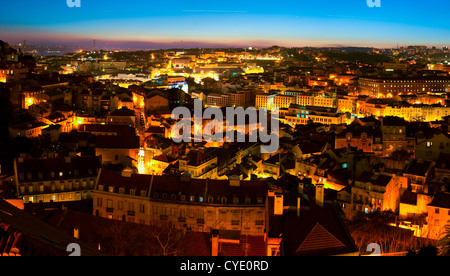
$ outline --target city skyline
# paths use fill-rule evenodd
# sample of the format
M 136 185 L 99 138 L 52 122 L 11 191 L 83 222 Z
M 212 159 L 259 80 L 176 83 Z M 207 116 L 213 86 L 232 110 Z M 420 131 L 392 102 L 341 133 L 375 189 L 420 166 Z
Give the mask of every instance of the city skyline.
M 150 48 L 241 47 L 268 47 L 274 45 L 289 47 L 335 47 L 346 46 L 388 48 L 418 44 L 441 47 L 450 44 L 450 23 L 445 20 L 445 7 L 450 5 L 445 1 L 433 1 L 433 5 L 421 3 L 420 1 L 398 1 L 394 3 L 383 1 L 381 8 L 369 8 L 365 0 L 355 1 L 334 1 L 324 0 L 311 2 L 303 1 L 285 1 L 275 4 L 266 0 L 256 5 L 250 2 L 240 2 L 232 1 L 227 3 L 199 1 L 192 1 L 186 4 L 180 1 L 173 1 L 170 6 L 158 2 L 120 1 L 95 1 L 95 3 L 81 0 L 81 7 L 69 8 L 65 0 L 53 0 L 44 6 L 32 1 L 26 1 L 4 3 L 5 14 L 0 20 L 0 33 L 3 39 L 13 44 L 29 40 L 32 44 L 49 45 L 59 44 L 81 46 L 92 45 L 92 40 L 97 40 L 99 47 Z

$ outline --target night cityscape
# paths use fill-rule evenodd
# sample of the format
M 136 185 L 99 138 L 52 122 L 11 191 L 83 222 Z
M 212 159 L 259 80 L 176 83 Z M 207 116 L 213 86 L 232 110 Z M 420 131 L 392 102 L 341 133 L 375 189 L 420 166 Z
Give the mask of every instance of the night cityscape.
M 44 4 L 37 1 L 23 0 L 2 3 L 0 24 L 0 256 L 111 256 L 186 257 L 187 262 L 172 264 L 179 271 L 269 271 L 272 257 L 337 256 L 450 256 L 450 22 L 446 14 L 450 5 L 449 1 L 329 1 L 245 1 L 209 2 L 201 0 L 190 2 L 52 0 Z M 214 263 L 212 257 L 239 257 L 244 262 L 229 261 Z M 198 263 L 189 257 L 211 257 L 210 262 Z

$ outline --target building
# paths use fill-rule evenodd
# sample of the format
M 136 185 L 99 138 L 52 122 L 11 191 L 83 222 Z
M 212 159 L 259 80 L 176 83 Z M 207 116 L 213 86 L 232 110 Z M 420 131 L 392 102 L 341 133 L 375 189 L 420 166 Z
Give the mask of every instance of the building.
M 96 156 L 102 156 L 102 162 L 105 164 L 121 164 L 126 167 L 132 167 L 137 163 L 140 146 L 139 136 L 133 133 L 128 134 L 110 136 L 102 135 L 96 137 L 96 143 L 95 152 Z
M 307 122 L 320 123 L 326 125 L 337 125 L 342 124 L 346 122 L 346 115 L 341 113 L 337 113 L 336 108 L 312 107 L 311 106 L 305 107 L 300 106 L 292 104 L 289 108 L 288 115 L 285 116 L 285 122 L 290 125 L 295 125 L 300 124 L 305 125 L 309 123 Z
M 415 156 L 418 159 L 437 161 L 441 154 L 450 154 L 450 139 L 447 133 L 443 133 L 442 131 L 437 129 L 433 129 L 433 130 L 426 133 L 420 132 L 416 135 Z
M 407 178 L 402 176 L 378 173 L 366 172 L 360 175 L 356 180 L 354 185 L 351 190 L 351 197 L 352 213 L 351 217 L 355 217 L 359 213 L 371 213 L 375 211 L 387 211 L 398 212 L 401 197 L 408 187 L 408 183 Z
M 430 92 L 431 93 L 445 93 L 447 88 L 450 84 L 450 78 L 445 76 L 425 76 L 423 77 L 367 77 L 359 78 L 359 87 L 361 94 L 370 96 L 376 98 L 392 98 L 398 95 L 424 93 Z
M 319 96 L 317 97 L 313 97 L 313 106 L 318 107 L 328 107 L 332 108 L 336 107 L 335 100 L 334 98 L 330 97 L 323 96 Z
M 212 229 L 239 231 L 243 234 L 263 236 L 265 227 L 265 198 L 269 185 L 263 181 L 220 180 L 200 179 L 193 179 L 186 175 L 178 176 L 162 176 L 140 175 L 125 172 L 103 171 L 95 190 L 94 197 L 94 215 L 124 221 L 149 225 L 164 223 L 169 223 L 175 228 L 209 233 Z
M 371 128 L 356 127 L 351 129 L 346 130 L 336 135 L 335 140 L 335 148 L 337 149 L 349 147 L 356 148 L 364 152 L 368 153 L 373 152 L 372 148 L 374 141 L 374 139 Z
M 428 229 L 428 237 L 432 239 L 439 240 L 442 238 L 442 234 L 446 233 L 446 225 L 448 225 L 450 220 L 450 193 L 446 193 L 440 192 L 442 193 L 436 193 L 433 197 L 432 201 L 427 205 L 428 211 L 427 221 Z
M 272 95 L 266 94 L 258 94 L 260 95 L 256 95 L 255 106 L 256 109 L 263 108 L 269 110 L 271 110 L 274 104 L 274 97 L 277 95 L 273 94 Z
M 403 175 L 407 178 L 412 192 L 428 194 L 428 182 L 431 178 L 432 172 L 435 162 L 427 160 L 417 159 L 411 159 L 406 163 L 403 171 Z
M 168 96 L 161 91 L 157 90 L 153 90 L 148 92 L 145 94 L 145 108 L 146 112 L 150 111 L 154 111 L 169 108 L 169 101 Z
M 14 165 L 18 197 L 23 199 L 25 203 L 41 203 L 77 201 L 88 199 L 92 199 L 92 191 L 97 182 L 101 167 L 101 159 L 97 157 L 66 157 L 64 158 L 32 159 L 20 158 L 15 158 Z
M 15 139 L 17 137 L 25 137 L 31 139 L 39 137 L 42 135 L 42 130 L 48 126 L 47 124 L 40 122 L 29 122 L 31 123 L 27 123 L 18 125 L 13 125 L 9 127 L 9 135 L 11 139 Z
M 233 107 L 244 107 L 244 106 L 246 102 L 246 94 L 244 93 L 231 93 L 230 96 L 230 105 Z
M 338 98 L 337 102 L 337 106 L 338 112 L 343 113 L 350 112 L 348 113 L 354 114 L 355 109 L 354 104 L 354 100 L 345 98 Z
M 296 104 L 296 99 L 294 96 L 282 95 L 281 96 L 280 94 L 273 97 L 273 103 L 272 108 L 289 108 L 291 104 Z
M 406 132 L 406 123 L 403 118 L 395 117 L 383 117 L 381 121 L 382 140 L 383 146 L 383 156 L 388 157 L 395 151 L 403 150 L 414 153 L 414 146 L 415 144 L 414 139 L 407 139 Z
M 170 157 L 164 154 L 153 157 L 147 165 L 147 169 L 148 174 L 157 175 L 162 175 L 169 165 L 174 164 L 174 163 L 179 160 Z
M 125 107 L 122 107 L 122 108 L 115 111 L 108 115 L 106 120 L 108 124 L 115 125 L 127 125 L 131 127 L 134 127 L 136 123 L 136 115 L 134 110 L 131 110 Z
M 207 97 L 206 105 L 212 107 L 226 107 L 231 105 L 231 96 L 228 94 L 209 94 Z
M 67 256 L 74 254 L 80 256 L 104 256 L 103 252 L 91 247 L 84 242 L 76 238 L 75 235 L 70 235 L 65 232 L 54 227 L 33 215 L 17 208 L 0 198 L 0 228 L 0 242 L 1 256 L 23 256 L 27 257 L 38 256 Z M 75 243 L 79 245 L 79 252 L 68 251 L 68 246 Z
M 217 178 L 218 170 L 218 158 L 207 153 L 202 151 L 195 150 L 190 152 L 183 158 L 179 159 L 179 169 L 181 172 L 185 172 L 189 174 L 193 178 L 205 179 L 210 178 L 208 179 L 213 179 Z
M 280 192 L 280 189 L 274 190 L 268 192 L 267 203 L 268 222 L 267 229 L 267 256 L 359 256 L 359 251 L 348 231 L 345 227 L 340 216 L 334 206 L 325 200 L 323 185 L 316 185 L 313 194 L 304 194 L 299 186 L 299 191 Z
M 85 90 L 80 93 L 79 98 L 79 107 L 82 109 L 90 111 L 100 111 L 102 108 L 102 99 L 106 94 L 105 90 L 99 89 L 90 90 Z
M 19 67 L 14 64 L 13 66 L 0 68 L 0 83 L 6 83 L 18 81 L 22 79 L 25 79 L 28 73 L 28 68 L 24 67 Z

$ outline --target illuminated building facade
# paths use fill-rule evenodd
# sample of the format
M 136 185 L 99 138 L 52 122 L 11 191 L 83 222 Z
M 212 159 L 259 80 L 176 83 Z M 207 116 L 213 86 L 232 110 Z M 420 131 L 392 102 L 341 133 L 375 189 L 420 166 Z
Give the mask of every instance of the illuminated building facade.
M 179 229 L 188 229 L 200 232 L 209 232 L 214 229 L 242 231 L 241 234 L 264 235 L 265 223 L 265 201 L 268 188 L 267 183 L 262 181 L 241 181 L 236 179 L 224 180 L 192 179 L 188 176 L 163 176 L 141 175 L 124 172 L 103 171 L 94 192 L 94 215 L 102 217 L 124 221 L 149 225 L 156 225 L 162 223 L 169 223 Z
M 406 123 L 404 119 L 397 117 L 384 117 L 381 121 L 382 123 L 381 128 L 382 134 L 383 152 L 383 156 L 389 157 L 392 153 L 398 150 L 405 150 L 409 152 L 414 152 L 415 140 L 414 138 L 408 139 L 406 132 Z
M 272 108 L 289 108 L 291 104 L 295 104 L 296 103 L 296 99 L 294 96 L 282 95 L 277 95 L 273 97 L 273 104 Z
M 64 158 L 30 159 L 20 158 L 15 159 L 14 167 L 15 165 L 16 184 L 19 198 L 23 198 L 24 203 L 41 203 L 76 201 L 87 199 L 92 199 L 94 186 L 96 185 L 101 168 L 101 159 L 98 157 L 66 157 Z
M 398 95 L 422 93 L 426 92 L 437 93 L 445 93 L 447 88 L 450 84 L 450 78 L 443 76 L 431 77 L 415 77 L 393 78 L 387 78 L 377 77 L 369 78 L 365 77 L 359 79 L 359 87 L 361 95 L 367 95 L 376 98 L 392 98 Z
M 230 96 L 230 105 L 234 107 L 244 107 L 244 106 L 246 102 L 246 95 L 243 93 L 231 93 Z
M 407 188 L 408 180 L 404 177 L 395 175 L 366 172 L 361 175 L 355 182 L 351 189 L 351 203 L 352 209 L 350 217 L 354 217 L 359 213 L 372 213 L 376 211 L 390 211 L 397 212 L 399 208 L 400 196 Z
M 211 94 L 207 96 L 207 105 L 211 107 L 225 107 L 230 106 L 231 98 L 232 97 L 228 94 Z
M 269 110 L 271 110 L 274 104 L 274 97 L 277 95 L 259 94 L 261 95 L 256 95 L 255 108 L 260 109 L 258 108 L 263 108 Z
M 373 135 L 368 132 L 363 130 L 355 129 L 355 130 L 344 132 L 340 134 L 335 136 L 335 148 L 337 149 L 349 147 L 353 147 L 364 152 L 368 153 L 373 152 L 372 148 L 373 142 Z
M 285 116 L 285 122 L 290 125 L 295 125 L 299 124 L 306 125 L 310 121 L 317 123 L 321 123 L 326 125 L 341 124 L 345 123 L 346 119 L 346 115 L 341 113 L 337 113 L 337 109 L 335 108 L 314 107 L 308 106 L 309 107 L 304 107 L 292 104 L 289 108 L 288 115 Z

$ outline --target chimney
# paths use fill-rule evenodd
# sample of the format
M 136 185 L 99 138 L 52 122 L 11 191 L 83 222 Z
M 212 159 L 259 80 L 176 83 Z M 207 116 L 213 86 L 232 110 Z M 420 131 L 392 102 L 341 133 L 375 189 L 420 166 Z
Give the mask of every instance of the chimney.
M 231 176 L 229 179 L 229 185 L 233 187 L 239 187 L 240 185 L 240 180 L 239 176 Z
M 284 198 L 282 194 L 276 194 L 275 191 L 268 191 L 268 196 L 269 198 L 273 198 L 273 215 L 283 215 L 284 203 Z M 269 203 L 270 205 L 270 202 Z
M 302 182 L 300 182 L 298 187 L 298 191 L 299 195 L 302 195 L 304 192 L 304 183 Z
M 74 229 L 74 237 L 75 239 L 79 239 L 79 229 L 80 228 L 76 227 Z
M 218 256 L 219 250 L 219 237 L 218 233 L 212 233 L 211 242 L 211 256 L 214 257 Z
M 319 183 L 315 185 L 317 186 L 316 187 L 315 200 L 316 204 L 322 207 L 323 207 L 324 199 L 324 185 Z

